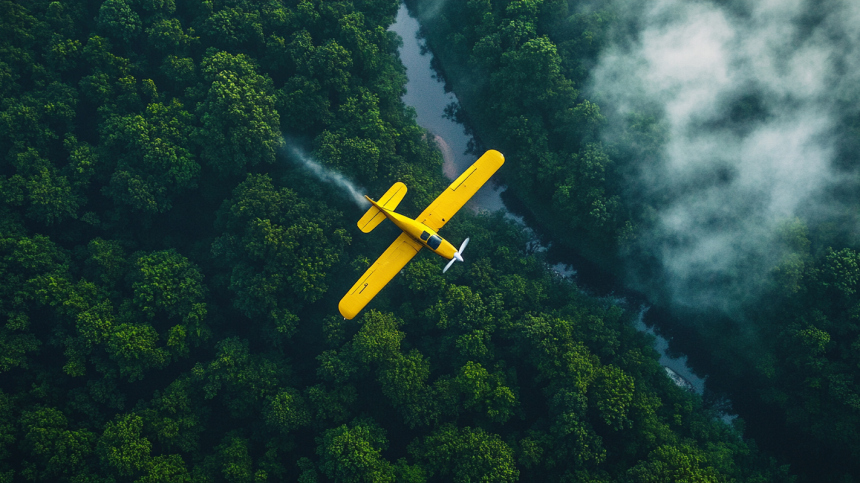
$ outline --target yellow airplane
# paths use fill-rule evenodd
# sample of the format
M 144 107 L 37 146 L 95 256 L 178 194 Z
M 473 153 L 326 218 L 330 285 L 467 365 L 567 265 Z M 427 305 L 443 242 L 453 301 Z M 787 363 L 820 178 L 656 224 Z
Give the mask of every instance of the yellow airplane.
M 453 216 L 504 163 L 504 156 L 496 150 L 489 150 L 463 173 L 414 220 L 393 211 L 406 195 L 407 187 L 401 182 L 396 182 L 377 202 L 365 195 L 372 205 L 358 222 L 359 230 L 368 234 L 385 219 L 389 219 L 403 232 L 367 270 L 340 301 L 339 310 L 345 319 L 353 319 L 403 267 L 425 246 L 450 261 L 443 270 L 443 274 L 456 261 L 464 261 L 461 254 L 470 240 L 466 238 L 458 249 L 438 235 L 437 231 Z

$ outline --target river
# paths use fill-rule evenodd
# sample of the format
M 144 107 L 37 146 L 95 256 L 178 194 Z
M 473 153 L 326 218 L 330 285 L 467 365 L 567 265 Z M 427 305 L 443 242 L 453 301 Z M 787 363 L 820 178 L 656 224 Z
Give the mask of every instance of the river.
M 443 169 L 446 176 L 452 179 L 475 161 L 477 155 L 467 152 L 470 139 L 463 125 L 446 118 L 445 107 L 458 101 L 453 93 L 444 91 L 444 83 L 431 66 L 431 54 L 418 36 L 420 26 L 417 20 L 409 15 L 407 8 L 401 4 L 396 21 L 390 28 L 404 40 L 400 52 L 401 61 L 405 65 L 408 81 L 403 101 L 416 109 L 418 124 L 432 133 L 435 137 L 445 160 Z M 660 355 L 660 363 L 666 370 L 667 374 L 676 384 L 702 395 L 705 387 L 705 379 L 697 375 L 687 366 L 687 356 L 669 357 L 669 341 L 658 335 L 646 324 L 649 308 L 646 304 L 636 301 L 639 297 L 628 293 L 621 287 L 583 287 L 573 263 L 562 260 L 549 267 L 560 276 L 575 279 L 582 290 L 599 297 L 607 297 L 629 310 L 637 310 L 636 329 L 655 335 L 654 347 Z M 528 227 L 524 219 L 511 213 L 503 201 L 504 186 L 488 185 L 481 189 L 466 206 L 475 211 L 491 211 L 504 210 L 507 216 Z M 727 415 L 722 419 L 729 420 L 732 416 Z

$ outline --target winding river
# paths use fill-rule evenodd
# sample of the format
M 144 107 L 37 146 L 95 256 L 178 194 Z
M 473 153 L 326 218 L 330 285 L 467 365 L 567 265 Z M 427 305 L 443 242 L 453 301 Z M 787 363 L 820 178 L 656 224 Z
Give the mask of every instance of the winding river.
M 443 169 L 446 176 L 452 179 L 477 159 L 475 155 L 467 152 L 470 139 L 465 130 L 464 126 L 445 117 L 445 106 L 459 102 L 453 93 L 445 91 L 443 82 L 431 66 L 431 54 L 418 34 L 420 26 L 418 20 L 410 16 L 405 5 L 401 5 L 395 22 L 390 28 L 404 40 L 400 52 L 401 60 L 405 66 L 408 80 L 406 93 L 402 100 L 416 110 L 418 123 L 434 135 L 445 160 Z M 647 327 L 644 320 L 649 309 L 647 305 L 631 302 L 615 294 L 624 292 L 622 288 L 598 291 L 584 287 L 587 292 L 599 296 L 608 297 L 630 310 L 638 310 L 636 328 L 656 336 L 654 346 L 660 355 L 660 363 L 666 370 L 668 376 L 677 384 L 701 395 L 704 391 L 705 380 L 693 373 L 687 365 L 687 356 L 673 357 L 668 356 L 669 341 L 654 333 L 653 329 Z M 523 219 L 511 213 L 506 207 L 501 196 L 506 187 L 496 185 L 483 187 L 466 206 L 475 211 L 505 211 L 506 215 L 527 226 Z M 575 277 L 577 272 L 571 263 L 563 261 L 548 267 L 562 277 Z

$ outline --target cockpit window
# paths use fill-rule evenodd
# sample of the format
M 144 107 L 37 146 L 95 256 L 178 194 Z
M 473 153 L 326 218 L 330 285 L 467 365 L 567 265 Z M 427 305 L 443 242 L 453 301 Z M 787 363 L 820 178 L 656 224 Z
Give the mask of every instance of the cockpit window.
M 430 237 L 430 233 L 424 230 L 420 236 L 420 238 L 421 240 L 426 242 L 429 237 Z
M 432 236 L 431 236 L 427 242 L 427 245 L 431 248 L 435 250 L 440 246 L 442 239 L 438 236 L 434 235 Z

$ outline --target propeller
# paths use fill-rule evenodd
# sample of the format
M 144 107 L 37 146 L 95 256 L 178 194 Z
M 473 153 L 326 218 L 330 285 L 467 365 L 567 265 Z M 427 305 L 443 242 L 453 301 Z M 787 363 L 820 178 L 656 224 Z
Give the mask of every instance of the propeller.
M 443 269 L 443 274 L 457 261 L 463 262 L 464 260 L 461 254 L 464 250 L 468 244 L 470 238 L 466 238 L 462 243 L 458 250 L 455 253 L 453 257 Z

